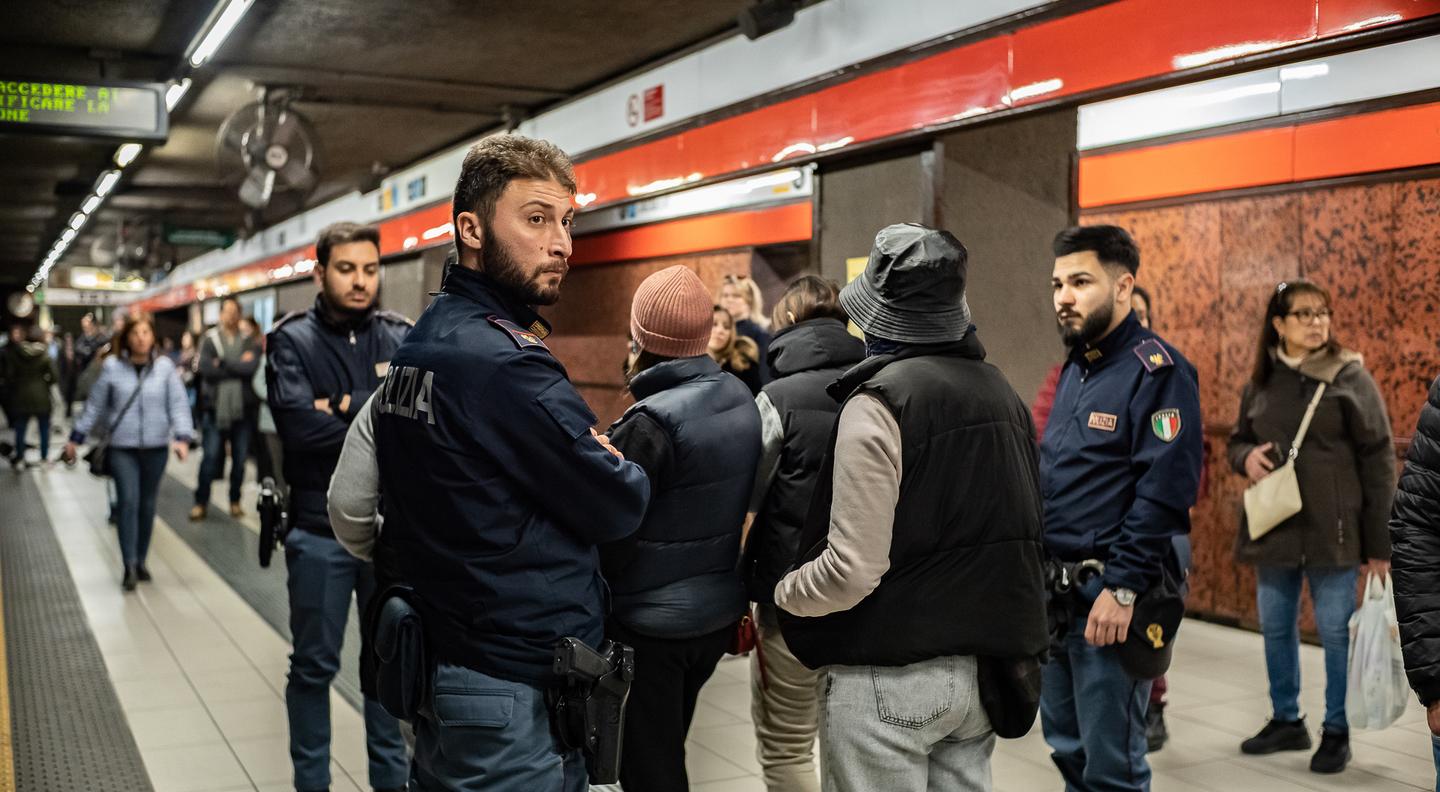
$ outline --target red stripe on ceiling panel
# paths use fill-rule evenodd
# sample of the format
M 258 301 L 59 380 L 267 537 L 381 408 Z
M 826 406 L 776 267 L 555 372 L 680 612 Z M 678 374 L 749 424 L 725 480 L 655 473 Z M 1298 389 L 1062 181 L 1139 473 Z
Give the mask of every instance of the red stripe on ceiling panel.
M 1147 200 L 1265 184 L 1289 182 L 1293 176 L 1292 158 L 1294 129 L 1288 128 L 1262 130 L 1168 145 L 1081 158 L 1079 201 L 1082 208 Z
M 1318 11 L 1318 37 L 1323 38 L 1351 33 L 1440 13 L 1440 0 L 1320 0 Z
M 576 167 L 582 193 L 594 193 L 593 207 L 701 179 L 710 179 L 794 156 L 887 137 L 1003 108 L 1008 91 L 1014 105 L 1023 105 L 1269 51 L 1309 41 L 1440 13 L 1440 0 L 1118 0 L 1069 16 L 1027 27 L 710 124 L 589 160 Z
M 1440 103 L 1366 114 L 1299 126 L 1296 130 L 1294 162 L 1295 180 L 1300 181 L 1428 165 L 1440 162 Z
M 583 237 L 575 240 L 573 253 L 569 260 L 572 265 L 605 263 L 654 258 L 711 250 L 809 240 L 812 236 L 812 203 L 802 202 L 763 209 L 725 213 L 679 220 Z

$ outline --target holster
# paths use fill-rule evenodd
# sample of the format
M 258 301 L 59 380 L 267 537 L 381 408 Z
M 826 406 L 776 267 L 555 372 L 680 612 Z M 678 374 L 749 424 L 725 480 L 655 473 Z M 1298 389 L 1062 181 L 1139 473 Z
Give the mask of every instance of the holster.
M 634 651 L 631 647 L 607 640 L 597 653 L 577 638 L 565 638 L 556 646 L 553 667 L 559 685 L 547 691 L 547 702 L 550 708 L 552 729 L 561 744 L 572 750 L 580 750 L 585 758 L 589 781 L 593 785 L 618 783 L 623 739 L 624 713 L 634 675 Z
M 376 596 L 369 605 L 366 622 L 373 664 L 362 663 L 362 673 L 371 674 L 371 688 L 376 699 L 387 712 L 398 719 L 413 723 L 427 702 L 433 668 L 426 643 L 422 616 L 415 605 L 416 594 L 409 586 L 391 585 Z

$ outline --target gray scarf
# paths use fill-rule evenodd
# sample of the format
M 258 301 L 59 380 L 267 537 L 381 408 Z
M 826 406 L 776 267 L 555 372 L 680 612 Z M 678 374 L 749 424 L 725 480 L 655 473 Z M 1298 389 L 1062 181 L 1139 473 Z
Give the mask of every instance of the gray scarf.
M 214 396 L 214 407 L 217 427 L 222 431 L 228 430 L 234 422 L 244 417 L 244 380 L 231 377 L 220 381 L 215 385 Z M 246 347 L 243 336 L 236 334 L 226 345 L 223 331 L 218 327 L 212 329 L 209 335 L 222 361 L 228 366 L 232 364 L 238 365 Z

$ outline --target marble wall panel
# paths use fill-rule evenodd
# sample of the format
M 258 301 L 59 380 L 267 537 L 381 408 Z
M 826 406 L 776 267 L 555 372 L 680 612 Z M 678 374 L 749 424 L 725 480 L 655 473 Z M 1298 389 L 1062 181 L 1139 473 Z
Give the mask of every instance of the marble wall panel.
M 1397 328 L 1403 328 L 1392 344 L 1389 370 L 1375 373 L 1386 398 L 1397 439 L 1403 442 L 1414 430 L 1430 384 L 1440 373 L 1440 178 L 1399 183 L 1395 185 L 1395 211 L 1393 257 L 1394 270 L 1390 298 Z

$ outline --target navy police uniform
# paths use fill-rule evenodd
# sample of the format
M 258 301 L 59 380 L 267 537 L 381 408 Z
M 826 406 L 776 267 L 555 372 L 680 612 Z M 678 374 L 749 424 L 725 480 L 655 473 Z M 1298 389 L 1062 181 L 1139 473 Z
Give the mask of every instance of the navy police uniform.
M 329 311 L 320 295 L 310 310 L 287 315 L 269 332 L 267 344 L 267 398 L 282 445 L 284 472 L 288 484 L 292 529 L 286 539 L 290 622 L 294 646 L 286 693 L 295 788 L 304 790 L 330 787 L 330 685 L 339 669 L 339 656 L 353 591 L 362 613 L 376 589 L 372 566 L 349 555 L 333 536 L 326 507 L 326 491 L 340 454 L 349 423 L 381 381 L 386 367 L 412 325 L 401 315 L 373 309 L 362 316 L 348 317 Z M 404 788 L 409 774 L 406 748 L 397 721 L 382 709 L 366 685 L 364 705 L 371 785 L 377 789 Z M 316 400 L 327 400 L 330 412 L 316 409 Z M 340 408 L 346 394 L 350 397 L 346 411 Z
M 1174 538 L 1189 535 L 1189 509 L 1195 502 L 1202 461 L 1202 440 L 1197 373 L 1192 363 L 1130 315 L 1111 333 L 1095 345 L 1076 345 L 1065 364 L 1041 447 L 1041 472 L 1045 514 L 1044 542 L 1049 555 L 1062 562 L 1099 561 L 1104 571 L 1079 593 L 1083 602 L 1093 602 L 1104 587 L 1143 593 L 1158 583 L 1164 564 L 1177 566 Z M 1122 667 L 1116 647 L 1091 647 L 1083 636 L 1089 609 L 1080 607 L 1057 654 L 1044 669 L 1041 715 L 1045 736 L 1069 790 L 1148 790 L 1150 771 L 1146 761 L 1145 718 L 1151 682 L 1131 678 Z
M 616 458 L 590 435 L 595 418 L 543 341 L 550 328 L 531 308 L 514 303 L 481 273 L 452 264 L 435 299 L 395 357 L 373 407 L 385 523 L 375 553 L 382 580 L 411 585 L 435 662 L 429 698 L 416 721 L 414 790 L 584 790 L 587 784 L 580 753 L 561 750 L 552 735 L 544 693 L 555 681 L 550 667 L 561 638 L 576 637 L 595 648 L 601 641 L 609 597 L 598 566 L 596 545 L 624 538 L 638 529 L 648 505 L 649 482 L 640 466 Z

